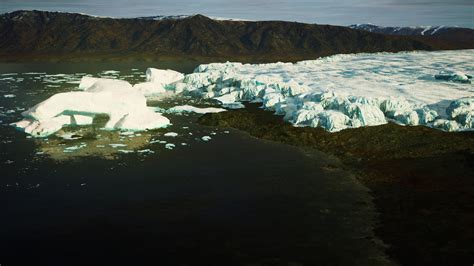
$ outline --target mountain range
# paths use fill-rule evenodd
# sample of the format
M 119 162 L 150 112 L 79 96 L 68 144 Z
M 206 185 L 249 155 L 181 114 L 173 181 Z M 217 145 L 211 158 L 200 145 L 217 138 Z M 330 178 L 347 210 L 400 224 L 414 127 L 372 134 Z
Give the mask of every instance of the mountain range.
M 449 34 L 443 29 L 424 31 L 424 34 L 413 34 L 393 35 L 393 31 L 381 34 L 370 28 L 333 26 L 280 21 L 244 21 L 213 19 L 201 15 L 148 18 L 112 18 L 88 16 L 83 14 L 40 11 L 16 11 L 0 15 L 0 61 L 43 60 L 78 60 L 138 58 L 147 60 L 188 59 L 203 61 L 213 61 L 234 60 L 256 62 L 295 61 L 342 53 L 427 50 L 461 49 L 474 48 L 473 30 L 460 30 Z

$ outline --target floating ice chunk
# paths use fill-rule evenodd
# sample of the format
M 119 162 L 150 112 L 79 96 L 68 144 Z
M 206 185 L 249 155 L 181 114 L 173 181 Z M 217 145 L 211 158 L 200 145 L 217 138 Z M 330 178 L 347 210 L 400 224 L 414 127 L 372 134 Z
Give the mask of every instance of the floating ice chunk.
M 107 71 L 103 71 L 102 74 L 109 75 L 119 74 L 121 72 L 117 70 L 105 70 Z
M 164 136 L 167 137 L 177 137 L 178 135 L 178 133 L 172 132 L 167 132 L 169 133 L 165 133 Z
M 169 143 L 168 142 L 165 146 L 166 149 L 170 149 L 171 151 L 174 147 L 175 149 L 175 144 Z
M 463 83 L 471 83 L 472 76 L 466 74 L 461 72 L 449 71 L 440 71 L 439 74 L 435 75 L 435 79 Z
M 338 111 L 328 110 L 330 111 L 325 111 L 320 113 L 319 116 L 318 126 L 325 128 L 327 131 L 332 132 L 336 132 L 345 129 L 349 126 L 350 120 L 350 118 L 344 114 Z
M 23 75 L 40 75 L 47 74 L 45 72 L 24 72 Z
M 5 98 L 13 98 L 17 96 L 14 94 L 7 94 L 2 96 Z
M 152 96 L 162 94 L 166 92 L 164 85 L 162 83 L 154 82 L 145 82 L 143 83 L 139 83 L 134 85 L 133 88 L 141 92 L 143 95 L 148 96 Z
M 131 131 L 123 131 L 119 133 L 121 136 L 130 136 L 135 134 L 135 132 Z
M 211 137 L 209 136 L 204 136 L 201 138 L 203 141 L 207 141 L 206 142 L 211 140 Z
M 80 149 L 84 148 L 88 145 L 84 143 L 82 143 L 79 145 L 67 147 L 62 151 L 66 153 L 70 152 L 73 152 Z
M 120 143 L 116 144 L 113 143 L 108 145 L 111 146 L 113 148 L 125 147 L 128 145 Z
M 68 140 L 74 140 L 82 138 L 80 137 L 82 136 L 75 134 L 77 133 L 66 133 L 59 135 L 61 138 Z
M 210 107 L 208 108 L 200 108 L 188 105 L 183 105 L 181 106 L 175 106 L 165 111 L 168 113 L 175 113 L 192 112 L 200 114 L 211 113 L 217 113 L 226 111 L 226 109 Z
M 158 69 L 154 68 L 148 68 L 146 71 L 146 78 L 147 82 L 159 83 L 164 84 L 170 84 L 181 80 L 185 77 L 182 73 L 172 70 L 167 69 L 167 70 Z
M 25 112 L 23 114 L 27 119 L 36 121 L 38 123 L 29 123 L 27 126 L 24 122 L 14 124 L 17 128 L 22 129 L 36 137 L 44 137 L 57 131 L 63 126 L 71 124 L 76 125 L 87 124 L 91 124 L 95 114 L 105 114 L 109 116 L 109 120 L 104 128 L 109 129 L 119 129 L 135 131 L 165 127 L 170 124 L 169 120 L 147 107 L 145 96 L 132 88 L 128 82 L 118 80 L 96 79 L 88 88 L 84 84 L 85 91 L 61 93 L 56 94 Z M 28 127 L 35 126 L 37 129 L 25 130 L 24 124 Z
M 137 150 L 138 153 L 151 153 L 149 154 L 156 153 L 152 150 L 148 149 L 145 149 L 141 150 Z
M 133 150 L 129 150 L 119 149 L 118 151 L 126 154 L 131 153 L 135 152 Z

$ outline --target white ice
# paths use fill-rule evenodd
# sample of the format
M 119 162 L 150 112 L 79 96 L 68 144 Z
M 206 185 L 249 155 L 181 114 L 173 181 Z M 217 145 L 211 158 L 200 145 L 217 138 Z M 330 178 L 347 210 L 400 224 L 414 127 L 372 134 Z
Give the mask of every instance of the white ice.
M 200 114 L 211 113 L 217 113 L 225 111 L 227 109 L 210 107 L 206 108 L 201 108 L 188 105 L 183 105 L 181 106 L 177 106 L 170 108 L 167 111 L 166 109 L 166 113 L 186 113 L 191 112 Z
M 167 132 L 169 133 L 165 133 L 164 136 L 167 137 L 177 137 L 178 135 L 178 133 L 172 132 Z
M 12 125 L 36 137 L 45 137 L 55 133 L 64 126 L 69 125 L 84 125 L 91 124 L 96 114 L 104 114 L 108 115 L 109 119 L 104 128 L 110 130 L 117 129 L 135 131 L 160 128 L 168 126 L 170 122 L 167 118 L 156 112 L 146 105 L 147 99 L 141 92 L 135 89 L 127 81 L 108 79 L 103 79 L 84 77 L 79 86 L 83 91 L 77 91 L 61 93 L 56 94 L 23 113 L 25 119 Z
M 474 69 L 474 50 L 459 50 L 455 51 L 387 53 L 336 55 L 319 59 L 290 63 L 253 64 L 231 63 L 212 63 L 198 66 L 193 73 L 185 76 L 183 81 L 173 84 L 176 92 L 182 92 L 191 96 L 216 99 L 224 105 L 244 101 L 261 102 L 265 109 L 272 110 L 297 126 L 318 126 L 332 132 L 354 127 L 379 125 L 391 120 L 404 125 L 426 125 L 449 131 L 472 129 L 469 114 L 464 113 L 462 118 L 448 117 L 446 110 L 452 102 L 462 98 L 474 97 L 474 86 L 469 82 Z M 439 81 L 439 74 L 448 73 L 448 78 Z M 450 124 L 435 122 L 440 119 L 449 119 Z M 456 122 L 458 127 L 452 126 Z

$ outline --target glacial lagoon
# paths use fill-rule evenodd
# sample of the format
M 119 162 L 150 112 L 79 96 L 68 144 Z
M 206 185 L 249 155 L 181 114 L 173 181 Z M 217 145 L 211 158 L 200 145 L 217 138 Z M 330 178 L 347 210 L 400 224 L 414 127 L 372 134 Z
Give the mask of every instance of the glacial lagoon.
M 143 80 L 146 67 L 170 68 L 186 73 L 190 73 L 196 64 L 131 63 L 97 64 L 32 63 L 32 64 L 0 64 L 0 98 L 1 126 L 0 161 L 2 172 L 0 183 L 0 200 L 3 204 L 0 225 L 0 255 L 3 263 L 37 260 L 39 265 L 83 265 L 89 263 L 137 262 L 151 260 L 151 264 L 165 265 L 169 263 L 186 265 L 192 262 L 206 260 L 213 264 L 233 262 L 241 264 L 319 264 L 329 263 L 368 265 L 390 264 L 385 258 L 383 246 L 373 235 L 376 217 L 369 193 L 336 159 L 315 151 L 303 151 L 297 148 L 255 139 L 238 131 L 201 126 L 197 122 L 198 114 L 167 115 L 173 125 L 167 128 L 133 133 L 101 130 L 104 118 L 98 117 L 92 126 L 67 128 L 47 138 L 32 138 L 8 125 L 21 119 L 21 112 L 57 93 L 72 90 L 84 75 L 125 79 L 133 83 Z M 182 98 L 170 98 L 149 104 L 168 107 L 190 103 L 197 106 L 215 106 L 215 102 Z

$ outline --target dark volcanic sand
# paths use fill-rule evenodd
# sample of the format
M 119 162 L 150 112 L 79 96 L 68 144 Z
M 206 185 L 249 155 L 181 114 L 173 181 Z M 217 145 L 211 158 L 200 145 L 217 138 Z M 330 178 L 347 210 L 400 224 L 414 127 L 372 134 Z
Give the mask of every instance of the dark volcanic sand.
M 201 118 L 200 122 L 207 125 L 235 128 L 247 132 L 256 137 L 298 146 L 307 149 L 317 149 L 336 156 L 341 160 L 345 168 L 355 173 L 358 179 L 370 189 L 374 197 L 377 210 L 381 212 L 380 221 L 376 233 L 386 243 L 390 245 L 389 254 L 403 265 L 471 265 L 474 260 L 474 176 L 474 132 L 447 133 L 424 127 L 404 127 L 393 124 L 347 130 L 336 133 L 328 133 L 319 128 L 297 128 L 283 122 L 281 118 L 259 109 L 253 104 L 246 109 L 216 114 L 208 114 Z

